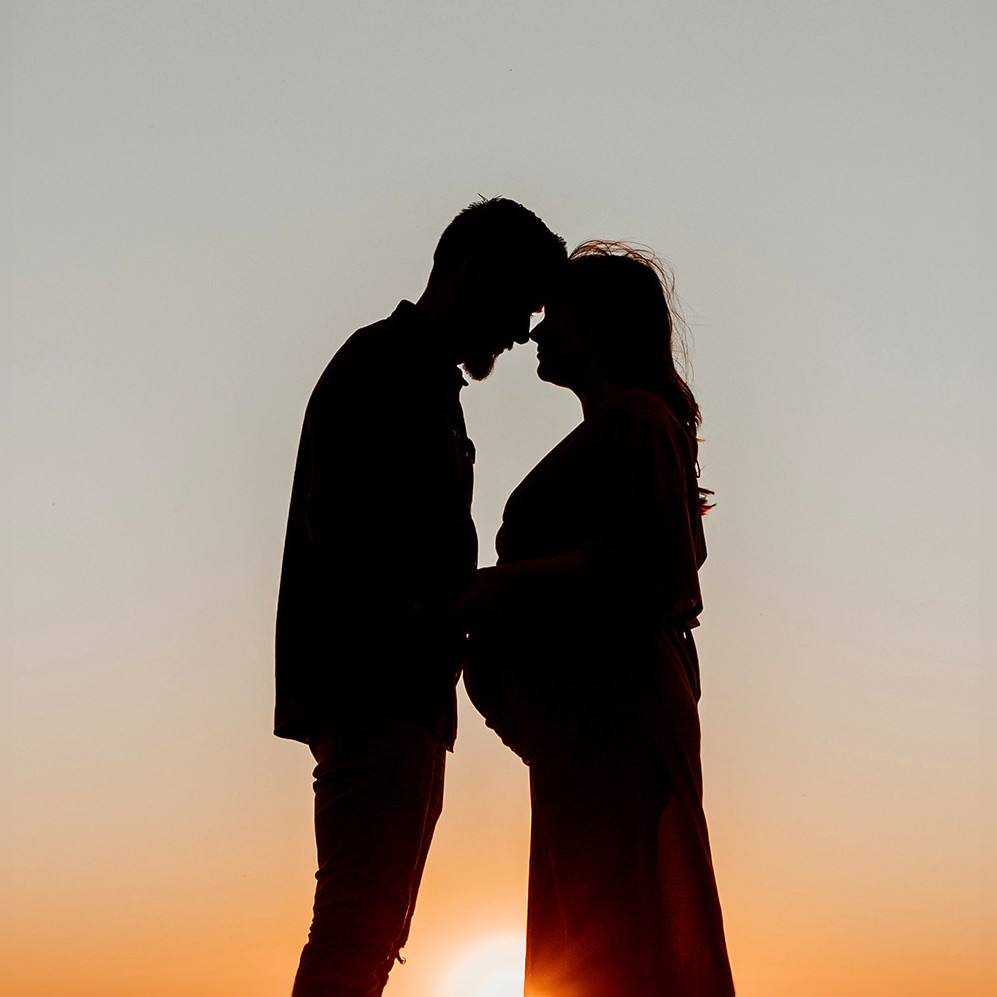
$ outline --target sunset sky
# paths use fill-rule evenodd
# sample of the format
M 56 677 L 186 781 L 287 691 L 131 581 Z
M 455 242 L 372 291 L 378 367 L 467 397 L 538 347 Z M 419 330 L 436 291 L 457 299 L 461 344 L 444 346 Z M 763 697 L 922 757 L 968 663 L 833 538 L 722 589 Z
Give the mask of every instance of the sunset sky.
M 997 684 L 995 680 L 994 278 L 992 3 L 952 0 L 465 1 L 28 0 L 0 5 L 4 467 L 3 901 L 0 991 L 7 997 L 286 997 L 309 919 L 314 855 L 308 751 L 271 736 L 273 617 L 292 468 L 304 404 L 321 369 L 348 334 L 422 292 L 438 233 L 478 193 L 522 200 L 569 242 L 615 237 L 647 244 L 672 263 L 690 335 L 693 383 L 703 411 L 702 484 L 714 489 L 701 630 L 706 803 L 738 997 L 991 997 L 997 990 Z M 395 970 L 385 997 L 513 997 L 522 953 L 528 837 L 527 772 L 461 701 L 461 729 L 404 967 Z M 533 347 L 520 346 L 463 397 L 478 455 L 475 515 L 486 565 L 505 498 L 531 466 L 581 418 L 573 395 L 536 380 Z

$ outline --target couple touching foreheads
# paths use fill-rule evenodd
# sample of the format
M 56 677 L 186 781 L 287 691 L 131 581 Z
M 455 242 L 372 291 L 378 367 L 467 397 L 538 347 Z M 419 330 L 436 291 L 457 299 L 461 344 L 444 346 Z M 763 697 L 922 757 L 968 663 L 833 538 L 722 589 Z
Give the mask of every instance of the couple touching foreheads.
M 389 317 L 354 333 L 330 361 L 307 405 L 293 483 L 278 607 L 276 734 L 308 743 L 315 758 L 315 815 L 318 867 L 313 921 L 294 984 L 293 997 L 377 997 L 408 935 L 431 835 L 442 808 L 445 757 L 457 734 L 455 686 L 462 669 L 468 694 L 491 728 L 529 765 L 532 807 L 525 994 L 553 997 L 728 997 L 733 991 L 702 803 L 698 662 L 691 632 L 702 604 L 696 574 L 706 555 L 701 521 L 708 493 L 697 484 L 697 403 L 673 362 L 670 282 L 653 255 L 613 243 L 585 243 L 568 256 L 564 242 L 521 204 L 500 197 L 474 203 L 458 214 L 439 238 L 427 287 L 416 302 L 402 301 Z M 536 466 L 508 499 L 497 541 L 498 565 L 476 571 L 476 535 L 470 512 L 474 455 L 459 402 L 462 386 L 487 376 L 498 354 L 530 337 L 536 342 L 539 378 L 572 390 L 581 400 L 583 421 Z M 545 318 L 530 331 L 531 316 L 542 308 Z

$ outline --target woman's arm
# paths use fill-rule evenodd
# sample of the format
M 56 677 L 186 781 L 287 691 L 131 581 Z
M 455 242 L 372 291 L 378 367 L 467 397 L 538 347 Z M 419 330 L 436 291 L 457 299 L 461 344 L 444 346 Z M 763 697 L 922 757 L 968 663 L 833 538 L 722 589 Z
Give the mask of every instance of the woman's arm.
M 499 624 L 525 606 L 543 609 L 544 603 L 554 595 L 563 596 L 573 589 L 584 585 L 593 568 L 585 552 L 579 550 L 564 554 L 516 562 L 479 569 L 471 587 L 454 608 L 455 615 L 469 630 Z

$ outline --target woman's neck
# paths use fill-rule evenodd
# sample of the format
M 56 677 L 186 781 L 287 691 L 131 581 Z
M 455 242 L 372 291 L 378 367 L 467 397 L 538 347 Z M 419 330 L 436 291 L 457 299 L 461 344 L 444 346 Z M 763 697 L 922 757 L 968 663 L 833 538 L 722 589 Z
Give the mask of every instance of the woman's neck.
M 614 394 L 623 389 L 621 384 L 601 374 L 594 374 L 587 379 L 585 384 L 571 388 L 581 402 L 583 413 L 583 418 L 588 418 Z

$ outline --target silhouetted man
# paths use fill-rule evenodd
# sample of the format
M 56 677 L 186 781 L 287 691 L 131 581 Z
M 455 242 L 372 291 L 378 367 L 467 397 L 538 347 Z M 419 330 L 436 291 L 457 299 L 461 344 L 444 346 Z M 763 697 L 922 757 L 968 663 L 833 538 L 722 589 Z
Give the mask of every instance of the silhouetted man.
M 445 754 L 456 736 L 456 681 L 460 671 L 463 636 L 452 622 L 449 610 L 471 581 L 476 562 L 476 536 L 470 513 L 474 448 L 467 437 L 459 397 L 464 382 L 458 364 L 474 379 L 485 378 L 499 353 L 528 338 L 530 315 L 541 307 L 549 278 L 565 259 L 564 242 L 523 206 L 504 198 L 469 205 L 448 225 L 438 244 L 428 285 L 416 304 L 403 300 L 389 318 L 356 332 L 333 357 L 311 396 L 305 416 L 292 490 L 278 606 L 276 645 L 277 682 L 276 735 L 307 742 L 315 758 L 315 817 L 319 867 L 312 925 L 294 983 L 293 997 L 377 997 L 408 934 L 419 882 L 442 801 Z

